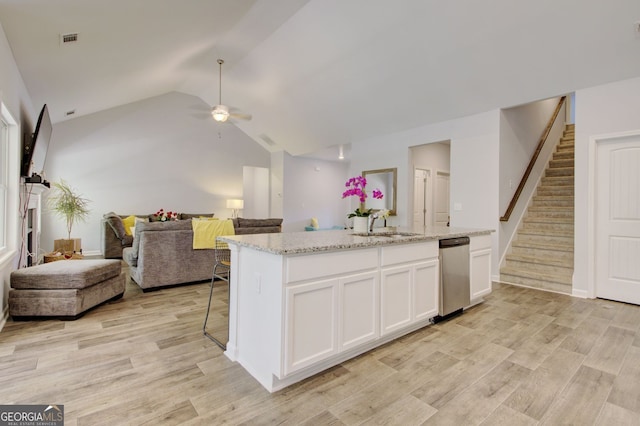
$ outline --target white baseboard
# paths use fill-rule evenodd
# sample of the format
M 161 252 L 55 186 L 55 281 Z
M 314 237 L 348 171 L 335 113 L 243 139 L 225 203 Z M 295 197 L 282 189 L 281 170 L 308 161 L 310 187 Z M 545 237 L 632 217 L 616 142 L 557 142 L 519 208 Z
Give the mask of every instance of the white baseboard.
M 8 319 L 9 313 L 8 306 L 6 306 L 3 308 L 2 315 L 0 318 L 0 330 L 1 332 Z
M 573 288 L 572 291 L 572 296 L 579 298 L 583 298 L 585 299 L 589 298 L 586 290 L 577 289 Z

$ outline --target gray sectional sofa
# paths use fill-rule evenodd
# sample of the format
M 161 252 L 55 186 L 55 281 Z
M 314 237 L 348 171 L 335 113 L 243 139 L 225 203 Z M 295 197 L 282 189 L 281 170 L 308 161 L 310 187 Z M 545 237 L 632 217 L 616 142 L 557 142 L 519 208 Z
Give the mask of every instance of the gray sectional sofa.
M 144 290 L 173 285 L 202 281 L 211 279 L 215 256 L 215 249 L 193 249 L 193 232 L 190 218 L 185 220 L 162 222 L 142 222 L 137 224 L 131 246 L 121 249 L 122 257 L 128 265 L 131 278 Z M 239 235 L 248 234 L 281 232 L 282 219 L 247 219 L 239 218 L 234 220 L 234 232 Z M 122 242 L 118 238 L 118 242 L 122 247 Z
M 120 215 L 113 212 L 110 212 L 103 215 L 101 226 L 101 238 L 102 254 L 105 259 L 120 259 L 123 257 L 122 253 L 124 248 L 131 247 L 133 243 L 133 236 L 126 234 L 123 220 L 131 215 Z M 203 214 L 198 214 L 181 213 L 177 216 L 181 220 L 186 220 L 195 217 L 204 217 L 202 216 L 214 217 L 213 213 Z M 145 215 L 134 215 L 139 218 L 151 222 L 155 220 L 155 214 L 149 214 Z

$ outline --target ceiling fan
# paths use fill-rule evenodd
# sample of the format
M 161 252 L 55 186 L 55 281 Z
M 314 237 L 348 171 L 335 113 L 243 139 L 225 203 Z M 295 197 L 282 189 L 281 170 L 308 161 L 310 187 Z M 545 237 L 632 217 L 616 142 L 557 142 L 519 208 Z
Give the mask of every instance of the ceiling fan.
M 223 104 L 221 100 L 222 70 L 222 65 L 225 61 L 221 59 L 218 59 L 217 62 L 219 65 L 219 105 L 214 106 L 211 112 L 212 116 L 216 121 L 221 122 L 225 122 L 229 117 L 234 118 L 246 120 L 251 120 L 252 116 L 249 114 L 244 114 L 235 112 L 227 106 Z

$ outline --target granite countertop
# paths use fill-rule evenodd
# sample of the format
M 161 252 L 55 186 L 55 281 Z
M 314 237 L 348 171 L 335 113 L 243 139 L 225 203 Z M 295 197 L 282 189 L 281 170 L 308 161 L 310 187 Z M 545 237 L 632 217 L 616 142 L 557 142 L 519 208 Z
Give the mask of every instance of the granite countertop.
M 299 254 L 371 247 L 384 245 L 401 244 L 466 236 L 487 235 L 494 231 L 486 229 L 455 228 L 445 227 L 407 228 L 386 227 L 388 228 L 376 228 L 373 234 L 368 236 L 357 235 L 351 230 L 334 230 L 242 235 L 217 237 L 221 240 L 231 244 L 251 248 L 270 253 L 281 255 Z

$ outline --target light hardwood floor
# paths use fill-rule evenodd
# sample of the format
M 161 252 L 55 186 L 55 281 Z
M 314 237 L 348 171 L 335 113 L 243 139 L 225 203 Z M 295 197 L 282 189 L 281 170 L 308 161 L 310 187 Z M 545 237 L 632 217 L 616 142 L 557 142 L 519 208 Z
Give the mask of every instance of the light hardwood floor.
M 144 294 L 131 282 L 123 299 L 96 308 L 77 321 L 8 322 L 0 333 L 0 404 L 64 404 L 67 425 L 168 425 L 267 424 L 350 425 L 354 424 L 531 425 L 539 424 L 610 425 L 640 425 L 640 307 L 603 300 L 582 300 L 563 295 L 498 284 L 484 303 L 447 322 L 429 326 L 279 392 L 270 394 L 238 365 L 229 361 L 215 344 L 203 336 L 201 329 L 209 288 L 207 283 L 165 289 Z

